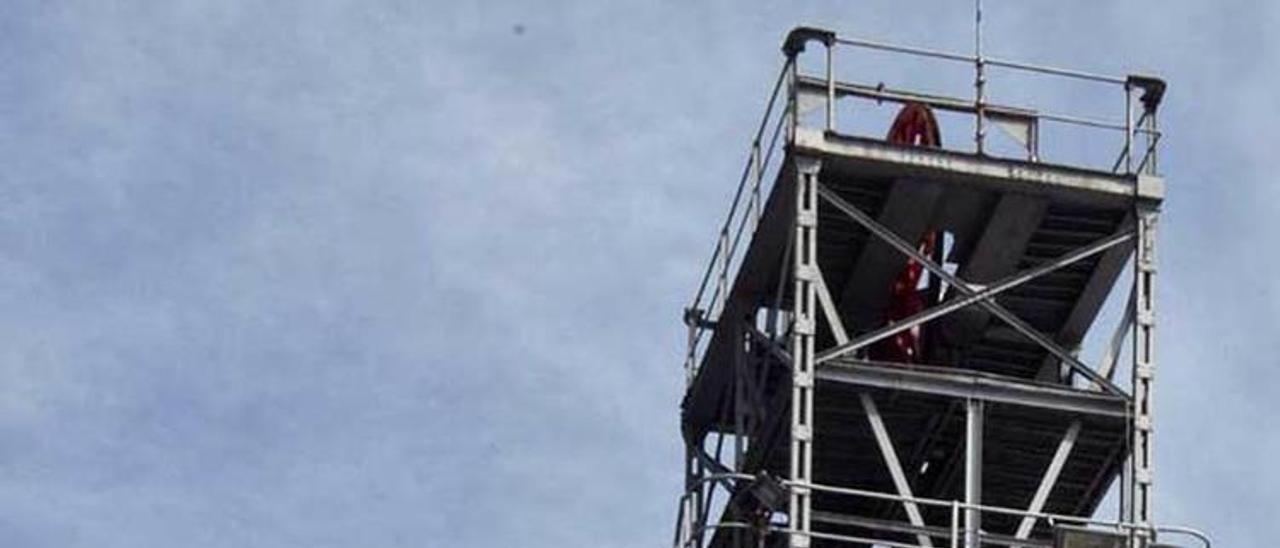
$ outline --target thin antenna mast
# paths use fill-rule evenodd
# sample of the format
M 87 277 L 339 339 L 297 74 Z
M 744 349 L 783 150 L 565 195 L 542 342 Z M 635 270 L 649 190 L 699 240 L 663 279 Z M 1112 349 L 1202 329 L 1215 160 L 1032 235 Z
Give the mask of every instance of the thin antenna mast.
M 975 57 L 981 58 L 982 53 L 982 0 L 975 0 Z

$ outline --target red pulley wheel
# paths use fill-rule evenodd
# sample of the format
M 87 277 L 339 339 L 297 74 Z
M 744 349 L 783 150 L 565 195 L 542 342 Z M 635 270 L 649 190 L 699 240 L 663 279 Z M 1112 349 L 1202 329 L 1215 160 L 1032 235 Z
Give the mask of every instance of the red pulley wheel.
M 898 113 L 887 136 L 887 141 L 894 144 L 929 147 L 939 147 L 941 143 L 939 127 L 932 111 L 925 105 L 912 102 L 905 105 Z M 923 265 L 914 260 L 910 260 L 890 288 L 890 301 L 885 316 L 886 323 L 897 322 L 925 310 L 925 302 L 918 288 L 923 274 Z M 870 352 L 872 359 L 904 363 L 918 363 L 922 360 L 921 327 L 916 327 L 899 333 L 889 339 L 872 346 Z M 932 256 L 938 243 L 936 231 L 925 232 L 917 250 L 927 256 Z

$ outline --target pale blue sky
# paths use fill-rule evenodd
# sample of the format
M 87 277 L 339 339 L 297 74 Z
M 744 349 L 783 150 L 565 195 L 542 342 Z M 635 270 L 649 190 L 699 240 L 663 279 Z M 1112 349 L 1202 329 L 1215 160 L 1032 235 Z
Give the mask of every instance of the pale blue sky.
M 971 47 L 970 2 L 338 2 L 54 2 L 10 0 L 0 5 L 0 530 L 0 547 L 661 546 L 669 541 L 681 468 L 676 414 L 682 380 L 680 307 L 692 291 L 780 57 L 777 48 L 788 27 L 807 22 L 856 35 L 953 50 Z M 1280 187 L 1273 179 L 1280 8 L 1254 3 L 986 1 L 990 53 L 1106 72 L 1154 70 L 1171 81 L 1163 119 L 1169 198 L 1161 239 L 1158 501 L 1161 517 L 1210 529 L 1223 546 L 1260 546 L 1270 539 L 1280 475 L 1270 464 L 1280 445 L 1273 418 L 1280 299 L 1267 269 L 1277 266 L 1270 242 L 1280 226 Z

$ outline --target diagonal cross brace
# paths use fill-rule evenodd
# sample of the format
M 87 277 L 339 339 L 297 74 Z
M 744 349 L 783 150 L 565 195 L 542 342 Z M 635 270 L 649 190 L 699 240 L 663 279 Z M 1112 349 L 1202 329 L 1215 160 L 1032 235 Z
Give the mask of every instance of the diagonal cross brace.
M 877 406 L 866 392 L 860 392 L 859 397 L 886 466 L 889 471 L 899 495 L 905 498 L 902 503 L 910 523 L 915 527 L 924 528 L 925 524 L 918 505 L 913 501 L 914 497 L 899 459 Z M 849 339 L 819 266 L 815 264 L 815 286 L 817 298 L 837 344 L 842 345 L 847 343 Z M 932 541 L 928 535 L 916 534 L 921 547 L 933 547 Z
M 980 305 L 1093 382 L 1118 395 L 1124 395 L 1123 391 L 1063 348 L 992 299 L 997 294 L 1042 275 L 1134 238 L 1133 231 L 1127 231 L 1114 235 L 1081 250 L 1059 258 L 1025 273 L 1012 276 L 983 290 L 978 290 L 950 273 L 912 245 L 853 206 L 819 183 L 817 189 L 819 195 L 873 234 L 919 263 L 929 271 L 957 289 L 965 298 L 912 316 L 901 322 L 882 328 L 849 343 L 824 351 L 816 356 L 816 363 L 822 363 L 929 320 L 971 304 Z M 872 335 L 877 335 L 873 341 L 863 342 Z
M 914 496 L 886 428 L 882 417 L 875 403 L 866 392 L 860 392 L 859 397 L 878 446 L 899 495 L 905 499 L 902 503 L 910 523 L 917 527 L 924 527 L 924 521 L 918 505 L 914 501 Z M 917 539 L 922 547 L 934 548 L 929 535 L 917 534 Z
M 817 299 L 827 320 L 834 339 L 839 346 L 848 343 L 848 336 L 832 296 L 826 283 L 825 278 L 819 266 L 815 264 L 813 268 L 816 270 L 815 285 Z
M 1122 317 L 1113 333 L 1099 367 L 1099 374 L 1103 376 L 1109 380 L 1113 378 L 1124 340 L 1131 329 L 1136 316 L 1135 301 L 1133 297 L 1134 289 L 1131 285 L 1129 295 L 1126 299 L 1127 305 Z M 1094 384 L 1095 389 L 1100 388 Z
M 1028 539 L 1037 520 L 1036 515 L 1040 514 L 1044 507 L 1080 434 L 1083 423 L 1079 420 L 1074 420 L 1061 440 L 1049 465 L 1027 509 L 1027 515 L 1023 517 L 1015 533 L 1015 538 L 1021 540 Z
M 819 363 L 844 355 L 954 311 L 994 297 L 1031 280 L 1093 255 L 1100 253 L 1132 238 L 1132 233 L 1121 233 L 1104 239 L 1061 258 L 1057 261 L 1006 277 L 967 297 L 950 301 L 869 332 L 850 343 L 847 337 L 837 337 L 837 346 L 819 353 L 817 359 Z M 1100 375 L 1110 378 L 1104 370 Z

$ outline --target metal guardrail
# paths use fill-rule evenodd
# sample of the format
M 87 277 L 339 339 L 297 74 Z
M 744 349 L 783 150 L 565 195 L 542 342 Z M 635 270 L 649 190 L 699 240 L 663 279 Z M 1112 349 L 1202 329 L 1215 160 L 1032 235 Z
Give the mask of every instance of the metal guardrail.
M 1042 539 L 1013 538 L 980 531 L 973 537 L 966 540 L 964 522 L 971 512 L 1013 516 L 1045 523 L 1051 527 L 1067 526 L 1122 535 L 1145 534 L 1153 543 L 1158 535 L 1180 535 L 1196 539 L 1205 548 L 1212 548 L 1212 541 L 1206 533 L 1190 527 L 1161 525 L 1145 526 L 1124 522 L 1014 509 L 988 505 L 970 504 L 957 500 L 944 500 L 921 497 L 910 497 L 868 490 L 782 480 L 781 484 L 787 488 L 803 488 L 816 492 L 948 509 L 950 513 L 948 527 L 919 528 L 904 524 L 895 524 L 891 527 L 866 523 L 859 525 L 866 530 L 898 534 L 915 534 L 946 541 L 949 547 L 997 545 L 1016 548 L 1051 545 Z M 696 503 L 694 495 L 708 483 L 745 482 L 758 481 L 757 477 L 745 474 L 724 473 L 709 475 L 701 479 L 680 497 L 673 548 L 688 548 L 702 546 L 706 533 L 721 529 L 742 529 L 761 534 L 802 534 L 838 543 L 856 543 L 898 548 L 925 548 L 920 544 L 869 537 L 819 532 L 802 532 L 769 522 L 761 523 L 731 522 L 707 523 L 706 514 Z
M 838 36 L 822 29 L 798 28 L 788 36 L 789 51 L 801 52 L 805 42 L 818 41 L 825 46 L 826 74 L 819 79 L 824 83 L 826 108 L 825 129 L 836 132 L 835 102 L 842 97 L 851 96 L 880 101 L 917 101 L 936 108 L 967 113 L 974 116 L 974 141 L 977 154 L 986 154 L 987 122 L 1023 124 L 1026 131 L 1027 160 L 1039 161 L 1038 132 L 1041 121 L 1124 132 L 1124 143 L 1112 171 L 1131 173 L 1149 168 L 1154 172 L 1156 150 L 1160 136 L 1154 115 L 1167 87 L 1163 81 L 1155 77 L 1136 75 L 1121 77 L 988 57 L 977 53 L 970 55 Z M 970 65 L 974 68 L 973 97 L 930 96 L 910 93 L 884 93 L 882 86 L 843 82 L 835 75 L 834 62 L 835 53 L 840 46 L 883 51 Z M 1042 110 L 998 105 L 987 102 L 988 72 L 992 68 L 1024 73 L 1032 73 L 1110 86 L 1124 94 L 1124 120 L 1109 120 Z M 1146 142 L 1135 170 L 1132 151 L 1138 137 L 1144 137 Z M 1142 92 L 1138 100 L 1142 107 L 1141 114 L 1135 110 L 1134 94 L 1137 90 Z M 797 82 L 813 84 L 800 77 Z
M 714 327 L 726 302 L 743 251 L 742 240 L 753 234 L 759 223 L 764 201 L 780 166 L 773 161 L 783 135 L 789 142 L 802 122 L 801 104 L 807 99 L 820 99 L 825 105 L 824 129 L 839 133 L 836 121 L 837 101 L 846 98 L 903 103 L 918 102 L 942 110 L 974 116 L 974 141 L 977 155 L 987 155 L 986 124 L 1023 127 L 1027 161 L 1040 162 L 1040 122 L 1050 122 L 1124 133 L 1124 143 L 1110 171 L 1126 173 L 1155 173 L 1157 148 L 1161 135 L 1157 128 L 1156 111 L 1164 95 L 1165 83 L 1157 78 L 1134 75 L 1120 77 L 985 57 L 838 36 L 827 30 L 801 27 L 790 32 L 782 49 L 787 56 L 770 91 L 764 113 L 749 146 L 748 155 L 729 209 L 697 289 L 685 311 L 688 338 L 684 366 L 687 383 L 692 383 L 702 358 L 706 332 Z M 835 74 L 834 53 L 841 47 L 869 49 L 972 65 L 974 69 L 974 94 L 971 98 L 934 95 L 838 80 Z M 1118 87 L 1124 94 L 1124 121 L 1108 120 L 991 103 L 986 101 L 986 72 L 993 68 L 1039 74 Z M 819 77 L 801 73 L 798 59 L 808 42 L 818 42 L 825 46 L 825 74 Z
M 791 109 L 779 109 L 779 98 L 793 86 L 786 85 L 795 59 L 788 59 L 779 72 L 769 97 L 765 111 L 750 146 L 748 158 L 724 222 L 720 229 L 711 259 L 706 266 L 696 293 L 685 312 L 685 321 L 689 328 L 688 349 L 685 362 L 686 380 L 691 384 L 698 365 L 700 344 L 707 329 L 715 324 L 708 318 L 717 318 L 728 296 L 734 260 L 739 254 L 741 241 L 749 229 L 752 234 L 759 223 L 767 190 L 763 187 L 774 179 L 770 173 L 783 129 L 789 127 Z M 765 134 L 771 126 L 772 131 L 766 141 Z

